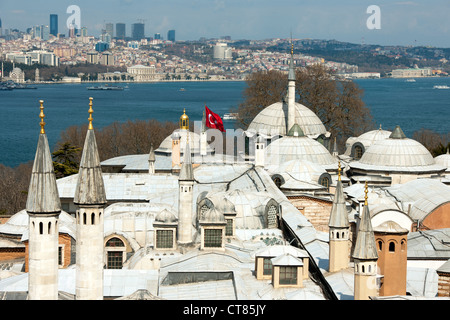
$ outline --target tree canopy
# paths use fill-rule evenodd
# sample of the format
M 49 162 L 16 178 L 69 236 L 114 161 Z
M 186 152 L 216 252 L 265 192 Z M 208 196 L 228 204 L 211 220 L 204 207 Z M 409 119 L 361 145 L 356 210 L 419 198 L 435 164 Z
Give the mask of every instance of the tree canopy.
M 312 65 L 305 68 L 297 68 L 296 73 L 296 101 L 311 109 L 321 120 L 326 128 L 337 140 L 342 149 L 348 137 L 357 136 L 375 127 L 370 110 L 365 105 L 362 99 L 363 95 L 363 90 L 359 88 L 357 84 L 352 81 L 339 79 L 328 69 L 321 65 Z M 247 79 L 247 87 L 243 93 L 244 101 L 237 109 L 239 125 L 247 128 L 256 115 L 266 107 L 276 102 L 282 101 L 287 92 L 288 82 L 286 74 L 280 71 L 273 70 L 266 72 L 257 72 L 250 75 Z

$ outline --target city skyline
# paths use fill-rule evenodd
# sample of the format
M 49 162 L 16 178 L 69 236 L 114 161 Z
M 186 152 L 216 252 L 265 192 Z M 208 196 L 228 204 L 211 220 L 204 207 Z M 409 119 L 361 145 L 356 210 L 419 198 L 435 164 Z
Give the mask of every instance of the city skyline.
M 333 39 L 347 42 L 386 45 L 427 45 L 439 47 L 450 47 L 450 21 L 447 17 L 450 13 L 450 4 L 445 0 L 423 1 L 365 1 L 343 0 L 337 4 L 331 0 L 312 1 L 308 0 L 300 2 L 291 0 L 284 0 L 275 2 L 266 0 L 226 1 L 222 0 L 208 1 L 204 0 L 184 1 L 177 0 L 165 1 L 122 0 L 90 2 L 83 0 L 74 4 L 81 8 L 81 25 L 89 29 L 89 35 L 99 36 L 106 23 L 126 23 L 127 36 L 131 36 L 131 24 L 139 22 L 145 22 L 145 37 L 151 37 L 158 32 L 166 38 L 168 30 L 177 30 L 177 40 L 197 40 L 202 37 L 209 38 L 218 38 L 222 36 L 230 36 L 233 40 L 244 39 L 255 40 L 271 38 L 289 38 L 291 33 L 294 38 Z M 59 33 L 67 33 L 66 22 L 70 15 L 66 12 L 72 1 L 47 0 L 46 6 L 30 1 L 25 1 L 21 4 L 13 3 L 0 3 L 0 18 L 3 22 L 3 29 L 14 28 L 24 31 L 35 25 L 49 25 L 50 14 L 57 14 L 59 18 Z M 366 24 L 371 15 L 367 9 L 371 4 L 380 7 L 380 29 L 369 29 Z

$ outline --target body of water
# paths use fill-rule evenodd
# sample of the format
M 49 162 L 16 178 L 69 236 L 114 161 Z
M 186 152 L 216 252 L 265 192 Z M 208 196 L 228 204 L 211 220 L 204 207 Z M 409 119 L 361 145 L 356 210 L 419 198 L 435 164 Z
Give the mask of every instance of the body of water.
M 243 101 L 242 94 L 246 86 L 245 82 L 160 82 L 162 83 L 127 84 L 128 89 L 121 91 L 87 91 L 88 84 L 37 85 L 38 90 L 24 90 L 0 91 L 0 108 L 1 112 L 0 129 L 0 163 L 12 167 L 34 159 L 39 131 L 39 100 L 44 100 L 46 131 L 51 148 L 59 140 L 61 132 L 70 126 L 86 124 L 89 116 L 89 97 L 94 97 L 94 126 L 99 129 L 117 121 L 156 119 L 160 121 L 178 121 L 185 107 L 191 121 L 200 121 L 206 104 L 213 112 L 222 116 Z M 432 88 L 436 85 L 450 85 L 450 78 L 422 78 L 412 82 L 407 82 L 403 79 L 355 80 L 364 91 L 364 101 L 371 110 L 377 124 L 388 130 L 400 125 L 408 137 L 421 128 L 428 128 L 440 133 L 450 133 L 450 90 Z M 233 122 L 225 122 L 225 129 L 233 129 Z

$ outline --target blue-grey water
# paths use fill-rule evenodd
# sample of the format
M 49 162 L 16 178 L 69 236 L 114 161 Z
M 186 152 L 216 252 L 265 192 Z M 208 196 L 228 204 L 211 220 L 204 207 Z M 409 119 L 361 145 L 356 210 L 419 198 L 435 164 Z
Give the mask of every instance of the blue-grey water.
M 37 85 L 37 90 L 0 91 L 0 108 L 1 112 L 0 129 L 1 134 L 0 145 L 0 163 L 12 167 L 34 159 L 39 130 L 39 100 L 44 99 L 46 130 L 51 148 L 56 144 L 62 131 L 71 126 L 88 123 L 89 97 L 94 97 L 94 126 L 99 129 L 117 121 L 157 119 L 156 120 L 177 122 L 185 107 L 192 121 L 200 121 L 205 104 L 214 112 L 222 116 L 243 101 L 242 94 L 246 86 L 245 82 L 162 82 L 143 84 L 128 84 L 128 89 L 121 91 L 87 91 L 88 84 Z M 439 133 L 450 133 L 450 90 L 432 88 L 436 85 L 450 85 L 450 78 L 422 78 L 412 82 L 407 82 L 403 79 L 355 80 L 364 91 L 363 100 L 371 110 L 377 125 L 381 124 L 386 130 L 400 125 L 407 136 L 411 137 L 414 131 L 424 128 L 431 129 Z M 233 122 L 225 122 L 225 129 L 235 128 Z

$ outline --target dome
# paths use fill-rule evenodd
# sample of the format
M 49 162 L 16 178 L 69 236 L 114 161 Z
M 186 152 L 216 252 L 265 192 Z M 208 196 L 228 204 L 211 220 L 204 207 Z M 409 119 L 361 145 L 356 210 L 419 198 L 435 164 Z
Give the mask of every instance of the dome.
M 282 163 L 278 166 L 271 166 L 267 167 L 269 172 L 278 173 L 286 173 L 290 176 L 298 180 L 302 181 L 318 183 L 322 175 L 327 173 L 324 167 L 319 164 L 310 161 L 299 159 L 295 159 Z
M 186 114 L 186 110 L 184 108 L 184 113 L 180 118 L 180 128 L 185 130 L 189 130 L 189 118 Z
M 204 214 L 200 222 L 200 223 L 205 224 L 215 223 L 222 224 L 226 223 L 226 221 L 224 215 L 219 211 L 215 208 L 213 208 L 204 213 Z
M 446 154 L 444 154 L 440 155 L 434 158 L 436 163 L 437 164 L 442 166 L 446 168 L 446 172 L 450 172 L 450 155 L 448 149 Z
M 345 155 L 354 157 L 355 149 L 354 151 L 355 146 L 359 145 L 363 148 L 362 153 L 369 147 L 376 142 L 382 140 L 388 139 L 392 133 L 391 131 L 382 130 L 380 126 L 380 129 L 367 132 L 357 137 L 352 137 L 347 140 L 346 144 L 346 148 Z
M 311 162 L 322 166 L 326 169 L 337 169 L 337 161 L 323 145 L 315 140 L 305 136 L 286 136 L 272 142 L 266 149 L 265 160 L 266 166 L 268 167 L 272 165 L 282 165 L 282 164 L 292 160 L 302 160 Z
M 288 108 L 287 104 L 283 104 L 282 102 L 277 102 L 263 109 L 254 119 L 248 127 L 248 131 L 260 133 L 270 136 L 279 135 L 286 135 L 287 133 L 286 129 L 287 121 Z M 327 131 L 321 120 L 319 118 L 315 113 L 300 103 L 295 103 L 295 123 L 299 124 L 305 135 L 315 138 L 322 134 L 326 135 Z
M 155 222 L 163 223 L 167 223 L 171 224 L 173 223 L 177 223 L 178 219 L 176 218 L 174 214 L 166 209 L 164 209 L 164 210 L 157 214 L 155 218 Z
M 192 153 L 196 154 L 200 153 L 200 135 L 191 131 L 183 129 L 176 129 L 170 136 L 166 137 L 159 147 L 155 152 L 161 154 L 161 153 L 168 154 L 172 154 L 172 141 L 175 139 L 180 139 L 180 151 L 183 155 L 185 150 L 188 133 L 189 135 L 189 141 L 191 152 Z M 207 149 L 208 153 L 214 152 L 208 144 Z
M 352 168 L 373 171 L 386 171 L 409 172 L 428 172 L 441 171 L 443 167 L 436 164 L 429 151 L 420 143 L 412 139 L 406 137 L 400 127 L 397 126 L 388 139 L 376 141 L 373 145 L 368 148 L 359 161 L 354 162 L 349 164 Z

